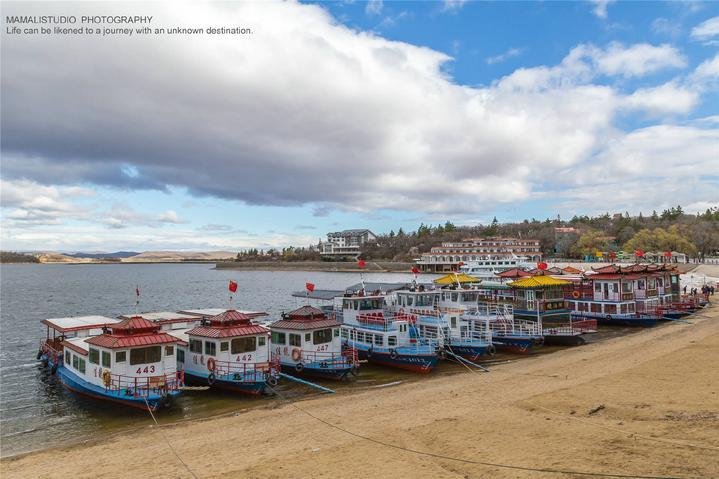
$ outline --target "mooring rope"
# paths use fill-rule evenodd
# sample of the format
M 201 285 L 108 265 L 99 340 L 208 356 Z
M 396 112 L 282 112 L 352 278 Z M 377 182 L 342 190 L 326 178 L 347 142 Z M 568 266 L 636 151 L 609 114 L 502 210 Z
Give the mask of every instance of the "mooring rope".
M 157 427 L 163 438 L 172 452 L 178 460 L 185 468 L 191 475 L 195 479 L 199 479 L 198 477 L 192 470 L 185 462 L 177 452 L 172 445 L 157 421 L 150 406 L 146 396 L 143 398 L 147 406 L 148 411 L 152 419 Z
M 268 388 L 300 412 L 334 429 L 338 430 L 354 437 L 386 447 L 423 456 L 476 465 L 499 468 L 532 472 L 539 472 L 566 475 L 572 475 L 592 477 L 627 478 L 644 479 L 690 479 L 690 476 L 658 476 L 612 473 L 605 473 L 586 471 L 576 471 L 548 468 L 533 468 L 533 467 L 473 460 L 461 458 L 425 451 L 409 448 L 390 443 L 357 433 L 349 430 L 323 419 L 300 407 L 284 396 L 278 391 L 268 385 Z

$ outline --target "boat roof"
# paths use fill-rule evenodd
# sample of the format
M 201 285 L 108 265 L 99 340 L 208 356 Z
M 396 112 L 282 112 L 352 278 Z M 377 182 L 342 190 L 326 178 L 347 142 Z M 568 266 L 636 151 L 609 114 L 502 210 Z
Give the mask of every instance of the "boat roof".
M 306 298 L 330 301 L 338 297 L 342 297 L 348 294 L 355 294 L 359 292 L 363 289 L 362 283 L 356 283 L 342 290 L 320 289 L 316 289 L 310 292 L 306 291 L 297 291 L 292 293 L 292 297 Z M 365 297 L 372 296 L 380 296 L 385 293 L 389 293 L 399 290 L 406 290 L 413 287 L 422 285 L 427 289 L 435 287 L 430 283 L 417 283 L 416 285 L 411 282 L 398 282 L 394 283 L 382 282 L 364 282 Z M 381 294 L 371 294 L 376 292 Z
M 129 314 L 118 316 L 122 319 L 128 319 L 134 317 L 138 317 L 155 322 L 171 322 L 181 320 L 198 320 L 197 316 L 193 314 L 188 313 L 165 311 L 160 312 L 147 312 L 136 314 Z
M 87 355 L 89 350 L 89 345 L 84 341 L 89 338 L 71 338 L 63 340 L 63 346 L 67 347 L 72 350 L 80 354 Z
M 114 324 L 118 323 L 122 320 L 120 319 L 96 315 L 90 315 L 88 316 L 84 316 L 57 318 L 51 318 L 43 320 L 41 322 L 53 329 L 62 333 L 95 329 L 99 329 Z
M 563 286 L 570 285 L 572 282 L 561 279 L 558 279 L 551 276 L 541 275 L 539 276 L 525 277 L 510 283 L 510 287 L 515 288 L 529 289 L 536 288 L 541 288 L 555 286 Z
M 436 279 L 433 281 L 435 284 L 442 285 L 462 284 L 467 283 L 481 283 L 480 279 L 473 276 L 462 273 L 451 273 Z
M 270 328 L 275 329 L 304 330 L 314 330 L 339 326 L 342 324 L 332 317 L 327 317 L 325 312 L 309 305 L 306 305 L 292 311 L 283 314 L 281 319 L 269 325 Z
M 178 312 L 178 314 L 185 314 L 193 316 L 204 317 L 211 317 L 219 315 L 227 311 L 227 308 L 208 308 L 204 309 L 200 309 L 184 310 Z M 255 317 L 266 316 L 269 315 L 265 312 L 258 311 L 240 310 L 235 310 L 247 316 Z
M 187 333 L 192 328 L 186 328 L 184 329 L 171 330 L 165 332 L 181 341 L 181 343 L 189 344 L 189 337 Z

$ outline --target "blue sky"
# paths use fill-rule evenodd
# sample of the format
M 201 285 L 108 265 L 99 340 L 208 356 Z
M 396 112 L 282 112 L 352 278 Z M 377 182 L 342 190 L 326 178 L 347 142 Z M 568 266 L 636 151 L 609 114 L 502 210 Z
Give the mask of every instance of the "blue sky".
M 155 25 L 217 26 L 243 24 L 254 31 L 248 37 L 28 38 L 3 38 L 2 101 L 2 248 L 22 250 L 230 250 L 310 244 L 334 229 L 369 227 L 377 233 L 450 220 L 458 224 L 504 221 L 620 211 L 647 212 L 679 203 L 692 212 L 719 205 L 719 4 L 712 2 L 353 2 L 293 3 L 149 4 L 139 13 L 155 15 Z M 6 14 L 82 13 L 83 4 L 9 3 Z M 104 13 L 126 12 L 122 3 L 103 3 Z

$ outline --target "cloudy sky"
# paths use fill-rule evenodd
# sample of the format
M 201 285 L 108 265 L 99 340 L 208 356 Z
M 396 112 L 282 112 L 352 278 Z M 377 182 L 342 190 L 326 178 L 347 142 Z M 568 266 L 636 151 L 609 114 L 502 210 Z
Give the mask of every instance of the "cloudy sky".
M 310 244 L 334 229 L 368 227 L 379 233 L 449 220 L 459 224 L 539 218 L 622 211 L 635 214 L 678 204 L 693 212 L 719 205 L 719 2 L 589 2 L 485 3 L 450 0 L 444 2 L 224 3 L 4 3 L 2 50 L 2 249 L 92 251 L 177 249 L 188 250 L 229 249 Z M 6 34 L 5 15 L 153 15 L 152 27 L 246 27 L 253 33 L 245 35 L 36 36 Z

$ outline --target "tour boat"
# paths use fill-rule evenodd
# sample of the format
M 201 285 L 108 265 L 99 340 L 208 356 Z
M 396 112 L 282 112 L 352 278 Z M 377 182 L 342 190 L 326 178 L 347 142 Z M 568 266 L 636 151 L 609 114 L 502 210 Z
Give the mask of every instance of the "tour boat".
M 341 329 L 341 336 L 345 345 L 356 349 L 360 359 L 366 359 L 371 363 L 418 372 L 430 372 L 438 364 L 437 343 L 420 336 L 416 323 L 418 316 L 400 312 L 392 312 L 384 308 L 385 295 L 363 295 L 361 291 L 359 294 L 348 294 L 342 298 L 342 307 L 341 314 L 343 322 Z
M 267 384 L 276 385 L 279 372 L 279 364 L 271 358 L 269 346 L 269 329 L 252 321 L 252 317 L 235 310 L 227 310 L 203 320 L 201 324 L 185 332 L 172 332 L 184 339 L 179 348 L 177 360 L 187 382 L 252 395 L 260 395 L 265 391 Z
M 550 345 L 576 346 L 586 343 L 585 335 L 597 332 L 597 320 L 590 318 L 573 318 L 565 302 L 565 290 L 572 286 L 572 282 L 544 274 L 538 274 L 534 276 L 522 277 L 508 284 L 515 294 L 513 306 L 513 312 L 516 319 L 536 322 L 542 334 L 545 344 Z
M 141 318 L 134 317 L 123 320 L 93 316 L 70 318 L 47 319 L 42 322 L 48 327 L 48 337 L 42 346 L 39 354 L 58 375 L 62 383 L 67 389 L 86 396 L 138 408 L 155 410 L 168 404 L 172 398 L 179 394 L 183 379 L 176 369 L 175 350 L 178 339 L 161 331 L 159 326 Z M 49 334 L 49 329 L 53 329 L 53 339 Z
M 408 312 L 417 316 L 417 324 L 421 337 L 436 340 L 448 356 L 457 355 L 473 361 L 485 356 L 491 356 L 495 353 L 489 322 L 484 320 L 475 324 L 473 320 L 462 318 L 463 309 L 441 307 L 443 303 L 442 297 L 448 293 L 438 290 L 430 290 L 421 285 L 416 285 L 406 290 L 395 291 L 392 306 L 399 312 Z M 477 304 L 475 296 L 473 304 Z
M 488 255 L 484 255 L 475 260 L 466 261 L 460 265 L 459 272 L 473 276 L 483 281 L 497 281 L 501 272 L 516 268 L 529 268 L 534 267 L 534 263 L 530 262 L 528 257 L 520 257 L 513 255 L 507 257 L 499 258 Z
M 320 309 L 308 305 L 283 314 L 281 319 L 269 325 L 271 332 L 271 350 L 274 357 L 278 358 L 281 367 L 286 373 L 332 379 L 345 379 L 349 373 L 356 374 L 359 365 L 357 351 L 353 348 L 343 348 L 340 332 L 341 324 L 333 315 L 329 317 Z
M 635 264 L 628 266 L 619 266 L 613 264 L 585 273 L 581 278 L 570 290 L 565 298 L 573 318 L 594 319 L 600 324 L 632 326 L 652 326 L 666 319 L 662 310 L 679 301 L 679 274 L 673 266 L 652 264 L 646 265 Z

